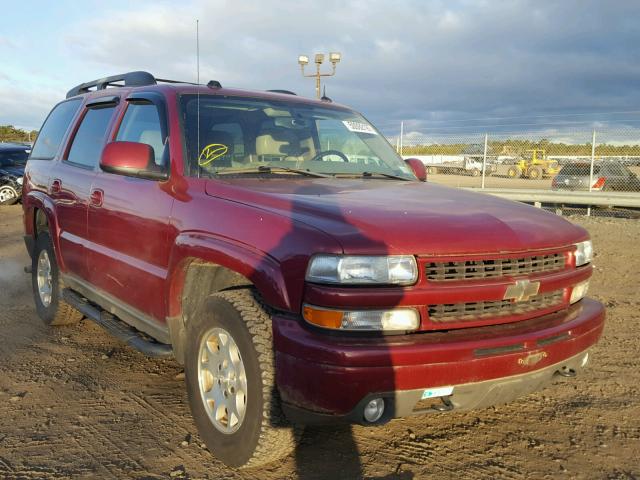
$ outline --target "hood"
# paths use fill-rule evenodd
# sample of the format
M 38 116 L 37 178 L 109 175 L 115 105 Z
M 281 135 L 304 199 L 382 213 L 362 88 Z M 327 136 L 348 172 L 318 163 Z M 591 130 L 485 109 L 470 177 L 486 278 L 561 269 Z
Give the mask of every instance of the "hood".
M 555 215 L 533 207 L 481 193 L 476 193 L 429 183 L 370 179 L 349 179 L 267 178 L 210 179 L 205 186 L 207 194 L 248 205 L 291 218 L 293 223 L 302 222 L 311 225 L 334 237 L 342 246 L 345 253 L 364 254 L 407 254 L 440 255 L 509 252 L 565 246 L 588 238 L 586 231 Z

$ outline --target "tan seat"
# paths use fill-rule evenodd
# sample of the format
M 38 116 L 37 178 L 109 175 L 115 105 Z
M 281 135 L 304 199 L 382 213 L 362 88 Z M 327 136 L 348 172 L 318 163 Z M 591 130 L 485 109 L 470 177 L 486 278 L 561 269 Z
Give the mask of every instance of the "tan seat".
M 281 127 L 276 127 L 270 122 L 265 122 L 256 138 L 256 152 L 258 159 L 262 160 L 265 157 L 273 156 L 282 157 L 287 160 L 294 160 L 301 161 L 308 157 L 309 153 L 314 151 L 312 139 L 308 135 L 302 140 L 298 133 L 307 132 Z

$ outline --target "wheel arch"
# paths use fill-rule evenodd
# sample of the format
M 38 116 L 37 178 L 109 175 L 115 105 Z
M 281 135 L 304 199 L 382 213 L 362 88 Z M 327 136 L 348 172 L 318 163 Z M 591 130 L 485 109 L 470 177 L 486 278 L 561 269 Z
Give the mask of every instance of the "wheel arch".
M 56 219 L 54 202 L 48 197 L 41 192 L 31 192 L 23 198 L 24 221 L 25 235 L 31 236 L 33 240 L 34 245 L 38 235 L 43 232 L 48 232 L 54 247 L 57 262 L 61 269 L 65 271 L 63 260 L 60 255 L 58 236 L 58 225 Z M 32 250 L 28 253 L 32 255 Z
M 166 300 L 167 319 L 176 358 L 181 364 L 184 360 L 185 327 L 199 306 L 211 293 L 240 288 L 255 288 L 266 304 L 275 309 L 291 311 L 291 307 L 279 264 L 274 258 L 249 246 L 203 233 L 183 233 L 177 237 L 171 253 Z

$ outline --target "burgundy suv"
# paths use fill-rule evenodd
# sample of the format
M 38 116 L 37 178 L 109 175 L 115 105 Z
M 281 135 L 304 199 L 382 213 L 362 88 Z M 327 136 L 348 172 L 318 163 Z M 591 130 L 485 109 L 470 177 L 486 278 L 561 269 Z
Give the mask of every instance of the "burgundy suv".
M 588 350 L 602 334 L 605 314 L 601 303 L 585 298 L 592 269 L 592 247 L 587 231 L 545 211 L 521 204 L 424 182 L 424 166 L 418 161 L 403 162 L 381 134 L 357 112 L 335 103 L 301 98 L 289 92 L 262 92 L 225 89 L 213 81 L 206 86 L 158 80 L 146 72 L 134 72 L 78 85 L 48 115 L 27 164 L 23 198 L 25 239 L 32 261 L 33 292 L 38 314 L 49 325 L 69 324 L 87 316 L 141 352 L 159 356 L 173 355 L 185 368 L 189 402 L 200 433 L 210 450 L 229 466 L 254 466 L 288 454 L 303 424 L 346 421 L 375 426 L 396 417 L 476 408 L 505 402 L 542 387 L 555 376 L 572 377 L 588 362 Z

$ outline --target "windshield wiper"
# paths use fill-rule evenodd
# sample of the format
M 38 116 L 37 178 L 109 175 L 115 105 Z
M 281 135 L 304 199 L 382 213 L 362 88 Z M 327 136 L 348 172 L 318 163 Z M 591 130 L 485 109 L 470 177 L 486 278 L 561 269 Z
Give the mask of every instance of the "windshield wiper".
M 334 177 L 339 178 L 363 178 L 382 177 L 392 179 L 407 181 L 411 181 L 411 179 L 406 177 L 380 172 L 365 172 L 359 173 L 352 173 L 354 174 L 346 173 L 337 173 L 333 174 Z
M 263 173 L 268 174 L 280 172 L 294 173 L 314 177 L 328 178 L 331 176 L 320 173 L 307 170 L 276 166 L 260 165 L 262 166 L 236 169 L 227 169 L 215 172 L 217 175 L 238 174 L 261 174 Z

